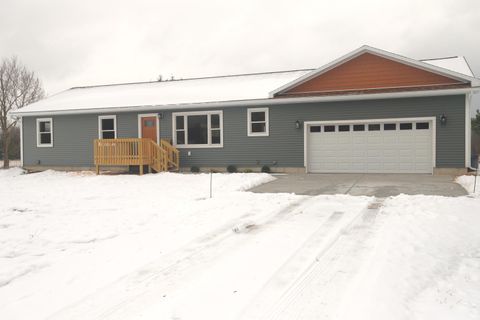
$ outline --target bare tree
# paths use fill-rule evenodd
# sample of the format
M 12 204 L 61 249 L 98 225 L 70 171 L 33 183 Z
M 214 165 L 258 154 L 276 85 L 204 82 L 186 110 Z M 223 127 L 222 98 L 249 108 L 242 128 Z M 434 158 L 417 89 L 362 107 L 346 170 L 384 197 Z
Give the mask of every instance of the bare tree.
M 28 70 L 25 66 L 20 63 L 16 57 L 2 59 L 0 66 L 0 125 L 3 154 L 4 168 L 9 168 L 9 159 L 8 155 L 11 129 L 16 126 L 18 120 L 11 118 L 10 113 L 15 110 L 23 107 L 44 97 L 44 91 L 41 82 L 33 71 Z

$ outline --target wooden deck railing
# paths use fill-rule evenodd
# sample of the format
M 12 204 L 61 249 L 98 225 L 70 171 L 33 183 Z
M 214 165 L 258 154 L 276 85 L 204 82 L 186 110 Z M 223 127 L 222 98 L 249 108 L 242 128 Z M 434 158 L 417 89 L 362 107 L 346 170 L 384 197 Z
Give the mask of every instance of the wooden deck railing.
M 98 139 L 94 140 L 94 161 L 98 175 L 100 166 L 128 166 L 132 165 L 139 166 L 140 174 L 143 174 L 143 167 L 147 164 L 149 172 L 153 169 L 158 172 L 164 171 L 175 170 L 179 170 L 179 151 L 166 140 L 162 139 L 159 145 L 150 139 L 144 138 L 128 138 L 124 139 Z

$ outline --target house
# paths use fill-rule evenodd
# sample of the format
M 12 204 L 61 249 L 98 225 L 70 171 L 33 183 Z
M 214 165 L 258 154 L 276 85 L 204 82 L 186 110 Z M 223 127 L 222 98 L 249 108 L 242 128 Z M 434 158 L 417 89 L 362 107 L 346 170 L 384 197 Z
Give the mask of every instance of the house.
M 75 87 L 15 111 L 14 116 L 21 118 L 22 164 L 28 169 L 91 169 L 97 164 L 149 164 L 157 171 L 162 169 L 153 165 L 164 154 L 170 153 L 163 170 L 170 168 L 175 163 L 188 171 L 192 165 L 202 168 L 224 168 L 228 165 L 252 169 L 267 165 L 274 171 L 324 173 L 330 172 L 347 173 L 360 172 L 389 173 L 462 173 L 470 166 L 470 106 L 472 93 L 479 88 L 480 80 L 475 78 L 463 56 L 419 61 L 368 46 L 363 46 L 317 69 L 298 70 L 175 80 L 170 81 Z M 142 140 L 148 147 L 140 146 Z M 149 162 L 137 162 L 147 158 Z

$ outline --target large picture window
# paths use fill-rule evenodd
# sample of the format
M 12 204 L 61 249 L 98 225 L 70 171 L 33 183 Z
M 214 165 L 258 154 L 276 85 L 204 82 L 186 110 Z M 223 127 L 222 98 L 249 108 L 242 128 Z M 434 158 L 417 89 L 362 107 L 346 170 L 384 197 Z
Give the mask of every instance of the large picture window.
M 252 108 L 248 109 L 247 116 L 248 132 L 248 136 L 269 136 L 269 112 L 268 108 Z
M 37 147 L 53 147 L 53 122 L 51 118 L 40 118 L 36 120 L 37 129 L 36 127 L 37 137 Z
M 108 115 L 110 116 L 99 116 L 98 124 L 99 132 L 99 139 L 116 139 L 117 135 L 116 128 L 116 116 L 112 115 Z
M 223 147 L 222 128 L 223 126 L 222 111 L 209 111 L 207 112 L 195 112 L 173 113 L 172 117 L 173 127 L 173 143 L 178 147 Z

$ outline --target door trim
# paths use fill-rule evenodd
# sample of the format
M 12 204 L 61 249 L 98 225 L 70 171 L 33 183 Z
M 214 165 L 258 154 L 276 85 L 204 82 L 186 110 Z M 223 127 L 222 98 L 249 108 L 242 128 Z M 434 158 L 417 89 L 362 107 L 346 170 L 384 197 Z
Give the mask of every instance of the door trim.
M 155 117 L 156 121 L 157 135 L 157 144 L 161 143 L 160 142 L 160 133 L 159 118 L 157 113 L 147 113 L 145 114 L 139 114 L 138 113 L 137 118 L 138 138 L 142 138 L 142 123 L 141 119 L 144 117 Z
M 432 175 L 434 169 L 436 165 L 436 117 L 434 116 L 432 117 L 424 117 L 402 118 L 392 118 L 370 119 L 341 120 L 315 121 L 305 121 L 303 126 L 304 130 L 304 160 L 305 172 L 308 173 L 309 172 L 308 161 L 308 130 L 309 126 L 314 125 L 337 124 L 348 124 L 361 123 L 384 122 L 421 121 L 430 121 L 432 124 Z

